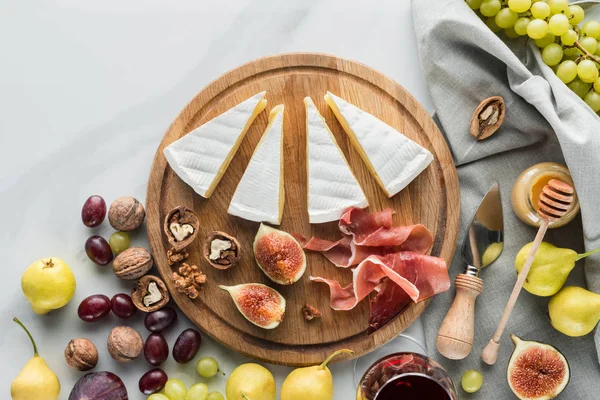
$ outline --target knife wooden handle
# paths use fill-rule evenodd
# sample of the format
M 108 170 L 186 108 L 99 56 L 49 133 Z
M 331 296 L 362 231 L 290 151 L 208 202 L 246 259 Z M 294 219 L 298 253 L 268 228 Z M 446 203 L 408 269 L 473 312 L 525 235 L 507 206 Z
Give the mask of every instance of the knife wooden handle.
M 458 360 L 464 358 L 470 353 L 474 338 L 474 313 L 475 301 L 478 296 L 483 290 L 483 282 L 480 278 L 464 274 L 459 274 L 455 280 L 456 294 L 454 301 L 439 329 L 436 342 L 436 346 L 440 354 L 450 359 Z

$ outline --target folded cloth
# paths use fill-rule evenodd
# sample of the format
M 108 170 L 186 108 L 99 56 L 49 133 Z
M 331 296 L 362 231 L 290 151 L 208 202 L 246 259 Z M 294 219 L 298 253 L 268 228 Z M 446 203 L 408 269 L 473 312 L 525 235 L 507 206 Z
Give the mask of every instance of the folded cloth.
M 494 181 L 500 182 L 505 219 L 505 246 L 501 258 L 481 272 L 485 287 L 477 302 L 475 322 L 475 340 L 471 354 L 463 361 L 449 361 L 437 352 L 435 345 L 436 333 L 454 297 L 454 288 L 434 299 L 423 316 L 429 353 L 447 368 L 457 384 L 465 370 L 476 369 L 484 373 L 484 387 L 470 399 L 513 398 L 506 381 L 506 368 L 513 348 L 508 335 L 513 333 L 525 339 L 550 343 L 562 351 L 570 363 L 572 378 L 561 399 L 591 399 L 600 397 L 600 368 L 592 334 L 579 338 L 570 338 L 553 329 L 548 318 L 547 310 L 548 298 L 537 297 L 522 291 L 502 339 L 498 361 L 492 368 L 480 361 L 481 352 L 493 334 L 516 280 L 514 265 L 515 255 L 524 244 L 533 240 L 536 230 L 520 222 L 511 210 L 510 193 L 515 179 L 524 169 L 538 162 L 551 161 L 567 164 L 573 177 L 581 207 L 581 217 L 562 228 L 549 230 L 545 240 L 561 247 L 569 247 L 579 251 L 600 247 L 600 209 L 597 205 L 600 188 L 600 119 L 583 101 L 568 89 L 542 61 L 539 50 L 527 38 L 501 40 L 462 0 L 412 0 L 413 17 L 423 72 L 436 108 L 437 122 L 444 133 L 454 157 L 461 187 L 461 233 L 460 244 L 479 202 Z M 472 113 L 482 100 L 495 95 L 503 96 L 506 104 L 506 119 L 500 130 L 482 142 L 475 141 L 469 134 L 469 124 Z M 574 269 L 566 285 L 582 286 L 600 294 L 600 254 L 588 258 Z M 452 278 L 463 271 L 465 266 L 458 251 L 450 269 Z M 596 334 L 596 343 L 600 343 L 600 334 Z

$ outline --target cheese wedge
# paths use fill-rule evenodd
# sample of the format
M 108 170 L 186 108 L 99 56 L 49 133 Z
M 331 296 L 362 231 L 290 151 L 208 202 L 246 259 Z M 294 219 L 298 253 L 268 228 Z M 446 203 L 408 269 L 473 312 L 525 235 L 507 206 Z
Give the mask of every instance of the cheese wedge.
M 176 174 L 197 193 L 202 197 L 209 198 L 214 191 L 238 149 L 246 133 L 258 114 L 266 107 L 267 102 L 264 91 L 255 95 L 202 125 L 166 147 L 163 152 L 169 164 Z
M 424 170 L 433 161 L 433 155 L 426 149 L 408 138 L 381 120 L 329 92 L 325 96 L 325 100 L 348 135 L 351 141 L 379 185 L 390 198 L 402 190 Z
M 306 97 L 304 101 L 306 109 L 308 192 L 308 210 L 310 223 L 321 223 L 339 220 L 346 209 L 350 207 L 356 207 L 363 208 L 368 206 L 368 202 L 361 187 L 350 168 L 331 131 L 310 97 Z
M 240 217 L 247 220 L 259 222 L 266 222 L 277 225 L 281 222 L 284 207 L 283 138 L 283 128 L 284 106 L 279 104 L 273 108 L 269 116 L 269 123 L 253 154 L 232 198 L 228 211 L 229 214 Z

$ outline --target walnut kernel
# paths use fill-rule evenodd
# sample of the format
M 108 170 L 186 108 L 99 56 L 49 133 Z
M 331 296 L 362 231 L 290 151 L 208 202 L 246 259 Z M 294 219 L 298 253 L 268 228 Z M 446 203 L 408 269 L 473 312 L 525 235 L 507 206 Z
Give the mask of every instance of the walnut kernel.
M 163 281 L 158 277 L 151 275 L 145 275 L 137 281 L 133 288 L 132 287 L 131 297 L 134 304 L 138 309 L 144 312 L 150 312 L 155 311 L 165 306 L 169 302 L 170 298 L 169 293 Z
M 223 270 L 233 267 L 239 260 L 241 255 L 240 252 L 240 245 L 236 238 L 226 233 L 218 231 L 208 233 L 206 240 L 203 253 L 204 257 L 212 267 Z
M 200 286 L 205 283 L 207 278 L 206 275 L 199 271 L 198 267 L 194 265 L 191 266 L 184 262 L 178 270 L 180 272 L 173 272 L 173 279 L 178 291 L 187 295 L 191 299 L 197 298 L 199 294 L 198 290 L 202 287 Z
M 181 251 L 194 241 L 197 235 L 199 227 L 199 219 L 189 208 L 182 206 L 178 206 L 173 209 L 166 215 L 163 228 L 165 234 L 169 242 L 176 251 Z
M 167 259 L 170 266 L 171 266 L 184 261 L 189 257 L 189 253 L 184 249 L 178 251 L 174 248 L 172 248 L 168 250 L 167 255 Z
M 306 304 L 302 307 L 301 311 L 305 320 L 310 321 L 316 318 L 320 318 L 322 316 L 322 312 L 315 307 L 308 304 Z

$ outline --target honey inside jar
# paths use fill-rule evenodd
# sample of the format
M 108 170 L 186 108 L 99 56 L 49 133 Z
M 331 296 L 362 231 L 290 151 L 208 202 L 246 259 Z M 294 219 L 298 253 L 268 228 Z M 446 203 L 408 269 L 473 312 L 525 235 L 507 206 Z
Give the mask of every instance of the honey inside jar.
M 532 166 L 521 173 L 514 183 L 512 194 L 512 206 L 515 213 L 521 220 L 529 225 L 537 227 L 541 224 L 541 219 L 538 214 L 538 204 L 543 188 L 550 180 L 555 179 L 559 180 L 574 186 L 571 176 L 566 166 L 556 163 L 548 162 L 537 164 Z M 551 223 L 549 228 L 554 228 L 562 226 L 571 221 L 579 213 L 579 204 L 575 193 L 573 203 L 568 212 L 561 218 Z

